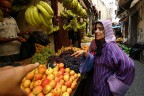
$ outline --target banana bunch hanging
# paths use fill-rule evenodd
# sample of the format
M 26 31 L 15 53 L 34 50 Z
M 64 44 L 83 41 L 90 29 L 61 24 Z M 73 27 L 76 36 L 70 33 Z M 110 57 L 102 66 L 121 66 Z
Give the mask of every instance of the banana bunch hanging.
M 86 17 L 87 15 L 87 14 L 86 10 L 82 7 L 78 1 L 79 0 L 63 0 L 63 5 L 66 9 L 71 10 L 76 14 L 77 14 L 82 17 Z
M 33 5 L 27 8 L 25 12 L 25 18 L 28 24 L 32 25 L 34 27 L 47 30 L 46 32 L 49 34 L 51 34 L 53 31 L 53 25 L 52 18 L 54 17 L 54 13 L 51 7 L 46 2 L 42 1 L 41 1 L 37 4 L 36 5 L 36 6 Z

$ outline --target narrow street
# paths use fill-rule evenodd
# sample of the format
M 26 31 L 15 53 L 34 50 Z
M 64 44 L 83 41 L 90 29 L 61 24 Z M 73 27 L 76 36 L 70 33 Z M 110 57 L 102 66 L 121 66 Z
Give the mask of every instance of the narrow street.
M 136 68 L 136 72 L 135 79 L 132 85 L 129 90 L 125 96 L 144 96 L 144 86 L 143 88 L 144 84 L 144 64 L 141 63 L 141 62 L 134 60 Z

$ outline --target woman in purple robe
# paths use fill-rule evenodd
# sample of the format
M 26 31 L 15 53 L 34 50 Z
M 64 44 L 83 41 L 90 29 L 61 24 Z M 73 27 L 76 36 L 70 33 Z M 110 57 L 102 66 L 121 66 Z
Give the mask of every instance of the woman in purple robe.
M 112 24 L 111 21 L 107 20 L 101 20 L 103 21 L 98 21 L 94 23 L 94 28 L 95 40 L 92 41 L 88 52 L 84 50 L 82 50 L 78 51 L 73 54 L 75 56 L 84 55 L 83 60 L 80 66 L 80 72 L 83 73 L 89 72 L 92 68 L 94 69 L 93 76 L 93 86 L 90 87 L 93 87 L 93 96 L 124 96 L 124 95 L 127 91 L 131 85 L 134 79 L 135 73 L 135 68 L 133 60 L 130 58 L 128 56 L 120 47 L 115 43 L 115 39 L 116 39 L 112 28 Z M 93 54 L 90 53 L 92 52 Z

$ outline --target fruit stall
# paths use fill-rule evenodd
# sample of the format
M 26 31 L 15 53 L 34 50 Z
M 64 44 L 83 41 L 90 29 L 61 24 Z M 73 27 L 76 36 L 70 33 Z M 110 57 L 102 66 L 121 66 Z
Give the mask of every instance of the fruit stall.
M 88 35 L 88 39 L 84 37 L 81 35 L 86 34 L 87 26 L 91 23 L 87 20 L 88 16 L 87 11 L 78 0 L 24 0 L 16 1 L 18 0 L 13 0 L 14 8 L 15 11 L 13 12 L 15 19 L 16 19 L 19 26 L 20 30 L 29 29 L 29 28 L 35 30 L 33 31 L 37 31 L 45 33 L 49 36 L 50 43 L 47 45 L 35 44 L 36 50 L 36 51 L 31 57 L 16 63 L 22 63 L 20 64 L 25 65 L 38 62 L 40 66 L 27 74 L 24 78 L 21 83 L 21 88 L 25 90 L 27 92 L 27 96 L 79 96 L 77 95 L 81 93 L 81 83 L 82 77 L 79 71 L 79 66 L 82 60 L 82 56 L 76 58 L 70 55 L 79 50 L 83 49 L 87 50 L 88 46 L 86 47 L 81 45 L 80 43 L 86 43 L 91 41 L 93 36 Z M 80 33 L 80 36 L 76 37 L 78 42 L 80 46 L 72 46 L 74 45 L 69 46 L 69 31 L 72 31 L 71 30 L 75 33 Z
M 72 47 L 63 47 L 55 54 L 54 54 L 50 51 L 49 46 L 45 46 L 37 45 L 37 50 L 35 54 L 34 54 L 29 62 L 33 63 L 34 62 L 39 62 L 40 64 L 40 66 L 27 74 L 23 80 L 22 79 L 21 88 L 23 89 L 27 92 L 28 96 L 68 96 L 77 96 L 78 92 L 76 91 L 80 91 L 79 88 L 78 89 L 81 79 L 81 75 L 79 72 L 79 67 L 81 60 L 82 62 L 82 57 L 76 58 L 73 56 L 70 55 L 74 53 L 74 52 L 80 50 L 80 48 Z

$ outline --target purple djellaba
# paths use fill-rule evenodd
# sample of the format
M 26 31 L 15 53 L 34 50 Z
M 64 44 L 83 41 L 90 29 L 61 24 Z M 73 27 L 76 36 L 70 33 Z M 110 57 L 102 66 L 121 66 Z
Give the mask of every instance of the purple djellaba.
M 124 96 L 127 91 L 130 87 L 134 79 L 135 73 L 135 68 L 133 60 L 122 50 L 121 49 L 117 44 L 115 41 L 116 37 L 115 36 L 112 28 L 112 24 L 110 20 L 102 20 L 94 23 L 94 27 L 93 32 L 95 36 L 95 39 L 92 41 L 88 51 L 82 50 L 76 52 L 71 56 L 75 55 L 76 57 L 80 55 L 84 55 L 82 63 L 81 62 L 80 67 L 79 69 L 81 73 L 84 73 L 88 72 L 92 69 L 94 69 L 93 74 L 93 85 L 90 87 L 93 87 L 93 96 Z

